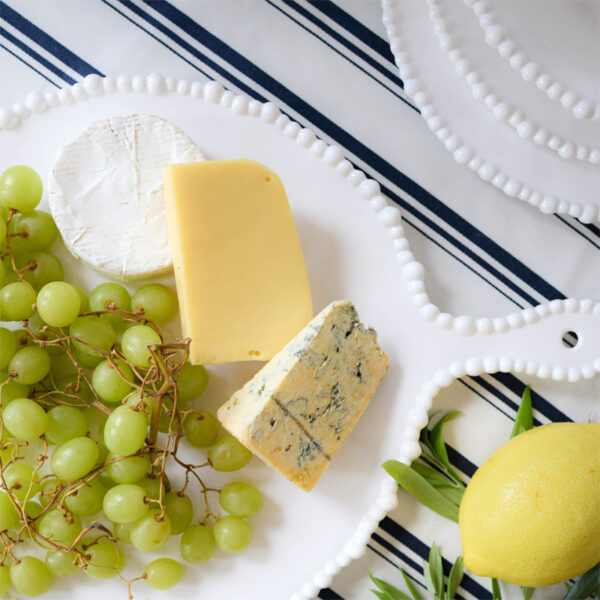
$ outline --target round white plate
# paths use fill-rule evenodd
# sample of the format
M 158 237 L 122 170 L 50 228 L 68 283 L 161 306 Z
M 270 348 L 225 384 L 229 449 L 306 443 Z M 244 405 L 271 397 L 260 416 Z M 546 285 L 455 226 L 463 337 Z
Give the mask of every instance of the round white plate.
M 460 164 L 464 165 L 511 197 L 526 201 L 547 213 L 569 214 L 585 222 L 600 221 L 600 200 L 596 191 L 600 186 L 600 123 L 590 120 L 581 121 L 522 78 L 496 50 L 487 44 L 476 15 L 465 3 L 448 0 L 429 0 L 423 3 L 400 0 L 382 0 L 385 26 L 406 92 L 413 98 L 430 128 Z M 528 73 L 535 75 L 535 67 L 531 66 Z
M 441 313 L 429 300 L 423 284 L 423 269 L 408 248 L 398 210 L 379 194 L 379 186 L 345 160 L 340 148 L 330 147 L 269 104 L 262 104 L 224 90 L 218 83 L 192 84 L 158 76 L 107 78 L 92 76 L 70 88 L 43 96 L 35 94 L 3 115 L 5 130 L 0 133 L 0 170 L 12 164 L 26 164 L 47 175 L 60 145 L 98 118 L 135 113 L 153 113 L 181 127 L 197 144 L 207 159 L 252 158 L 276 170 L 286 188 L 306 258 L 315 311 L 334 299 L 347 298 L 354 302 L 363 322 L 374 327 L 391 360 L 391 368 L 358 425 L 315 489 L 307 495 L 255 458 L 242 473 L 210 478 L 216 485 L 240 478 L 254 482 L 267 498 L 262 513 L 251 521 L 256 535 L 249 549 L 236 557 L 219 553 L 205 565 L 187 566 L 182 583 L 170 592 L 156 593 L 139 584 L 133 590 L 137 598 L 168 598 L 271 600 L 311 598 L 330 583 L 332 576 L 360 555 L 382 516 L 396 504 L 396 487 L 379 466 L 389 457 L 409 462 L 419 454 L 418 437 L 434 395 L 458 376 L 510 370 L 571 382 L 600 372 L 600 305 L 588 300 L 557 301 L 500 318 L 478 320 Z M 256 362 L 210 367 L 211 379 L 202 404 L 214 410 L 260 368 Z M 82 597 L 102 599 L 125 592 L 119 580 L 100 582 L 77 576 L 57 582 L 47 598 Z M 57 251 L 65 265 L 66 278 L 89 289 L 103 279 L 59 247 Z M 134 552 L 125 575 L 138 576 L 143 565 L 156 556 L 177 555 L 177 539 L 153 556 Z M 573 350 L 560 342 L 565 331 L 576 331 L 580 341 Z M 186 457 L 202 463 L 203 452 L 187 448 Z M 193 499 L 201 506 L 198 492 Z

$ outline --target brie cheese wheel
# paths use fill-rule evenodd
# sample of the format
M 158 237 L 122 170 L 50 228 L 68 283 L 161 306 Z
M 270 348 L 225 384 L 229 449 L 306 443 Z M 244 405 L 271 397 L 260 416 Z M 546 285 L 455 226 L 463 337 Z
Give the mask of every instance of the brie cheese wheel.
M 75 256 L 106 275 L 120 280 L 149 277 L 168 270 L 172 265 L 162 176 L 164 167 L 169 164 L 199 161 L 205 159 L 198 147 L 183 131 L 161 118 L 150 115 L 130 115 L 113 117 L 95 122 L 62 147 L 49 177 L 48 196 L 51 212 L 67 247 Z

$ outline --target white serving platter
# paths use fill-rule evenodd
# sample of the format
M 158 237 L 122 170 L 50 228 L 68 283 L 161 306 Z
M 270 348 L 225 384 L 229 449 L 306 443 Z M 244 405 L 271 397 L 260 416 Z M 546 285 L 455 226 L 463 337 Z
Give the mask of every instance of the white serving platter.
M 428 0 L 424 3 L 405 0 L 382 0 L 384 22 L 393 53 L 407 92 L 418 106 L 430 129 L 452 154 L 456 162 L 467 167 L 481 178 L 500 189 L 509 197 L 528 202 L 546 213 L 568 214 L 585 222 L 600 221 L 600 200 L 596 191 L 600 186 L 600 123 L 591 119 L 579 119 L 561 103 L 552 99 L 529 80 L 543 74 L 536 61 L 523 62 L 527 53 L 518 53 L 512 64 L 522 66 L 518 71 L 495 48 L 487 43 L 478 18 L 481 13 L 484 24 L 498 22 L 487 0 L 473 3 L 473 11 L 463 3 L 450 0 Z M 551 21 L 552 8 L 557 8 L 555 18 L 560 19 L 560 3 L 548 3 L 544 8 L 544 23 Z M 526 2 L 494 2 L 493 7 L 504 6 L 504 14 Z M 561 34 L 570 39 L 578 34 L 574 28 L 567 29 L 572 20 L 560 25 Z M 593 54 L 580 60 L 593 65 L 599 61 Z M 535 27 L 526 39 L 534 39 L 537 34 Z M 552 62 L 555 52 L 548 52 L 548 62 Z M 578 2 L 572 6 L 576 10 L 586 3 Z
M 436 393 L 464 374 L 509 371 L 568 381 L 594 377 L 600 370 L 600 305 L 591 300 L 556 301 L 504 317 L 475 319 L 443 313 L 430 302 L 424 287 L 423 270 L 410 251 L 402 227 L 400 211 L 380 194 L 379 185 L 351 166 L 338 147 L 331 147 L 269 104 L 262 104 L 224 90 L 217 82 L 193 83 L 153 75 L 102 79 L 93 75 L 65 90 L 33 95 L 0 114 L 0 170 L 14 164 L 28 164 L 46 176 L 61 145 L 95 119 L 134 113 L 154 113 L 180 127 L 194 140 L 208 159 L 249 158 L 265 163 L 279 174 L 286 188 L 305 254 L 316 312 L 333 299 L 346 298 L 353 300 L 363 321 L 378 331 L 380 343 L 390 356 L 391 367 L 368 410 L 313 492 L 306 494 L 255 459 L 241 473 L 208 479 L 216 485 L 239 478 L 253 481 L 267 498 L 263 512 L 251 522 L 256 535 L 250 547 L 237 557 L 220 553 L 205 565 L 187 566 L 182 583 L 169 592 L 153 592 L 141 584 L 134 587 L 135 598 L 172 598 L 256 600 L 306 599 L 314 597 L 342 568 L 361 555 L 380 519 L 396 505 L 396 485 L 379 466 L 389 457 L 409 462 L 419 454 L 418 433 L 427 421 L 427 412 Z M 210 368 L 211 380 L 202 403 L 213 411 L 258 370 L 260 363 L 241 363 Z M 126 594 L 119 580 L 99 582 L 76 576 L 55 583 L 48 600 L 85 596 L 91 600 Z M 66 278 L 89 290 L 104 279 L 60 248 L 56 249 L 65 265 Z M 177 539 L 152 556 L 134 552 L 124 575 L 138 576 L 143 565 L 156 556 L 177 556 Z M 571 350 L 560 341 L 566 331 L 577 332 L 579 343 Z M 203 453 L 187 448 L 187 458 Z

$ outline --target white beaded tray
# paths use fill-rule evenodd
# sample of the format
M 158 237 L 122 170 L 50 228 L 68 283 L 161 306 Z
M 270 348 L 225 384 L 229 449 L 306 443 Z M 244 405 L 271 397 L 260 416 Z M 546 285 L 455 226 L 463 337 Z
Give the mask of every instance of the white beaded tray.
M 156 113 L 190 134 L 208 159 L 246 157 L 261 161 L 278 172 L 286 188 L 304 249 L 316 311 L 335 298 L 349 298 L 355 303 L 364 322 L 377 328 L 381 345 L 389 352 L 392 365 L 378 392 L 349 439 L 313 492 L 307 495 L 255 459 L 240 475 L 256 483 L 266 496 L 265 509 L 253 522 L 256 537 L 247 551 L 234 557 L 221 554 L 204 565 L 187 567 L 182 583 L 172 591 L 159 594 L 138 586 L 137 597 L 256 600 L 309 599 L 331 583 L 332 577 L 361 554 L 380 519 L 396 505 L 396 484 L 381 471 L 381 462 L 392 457 L 408 463 L 419 454 L 418 436 L 435 395 L 457 377 L 501 370 L 569 381 L 594 377 L 600 370 L 600 303 L 589 300 L 556 301 L 504 317 L 475 319 L 443 313 L 431 303 L 424 288 L 424 269 L 409 250 L 399 210 L 381 195 L 379 185 L 354 168 L 338 147 L 330 146 L 280 112 L 272 103 L 263 104 L 223 89 L 219 82 L 193 83 L 152 75 L 101 79 L 95 75 L 61 91 L 32 95 L 0 115 L 0 169 L 13 164 L 29 164 L 43 174 L 48 173 L 60 145 L 97 118 L 136 112 Z M 242 363 L 210 368 L 211 381 L 205 397 L 208 409 L 214 409 L 257 370 L 259 365 Z M 58 581 L 47 597 L 55 600 L 70 595 L 98 600 L 124 592 L 119 581 L 94 582 L 78 577 Z M 59 247 L 57 251 L 65 265 L 66 278 L 89 289 L 102 279 Z M 579 343 L 571 350 L 560 342 L 566 331 L 577 332 Z M 158 555 L 178 555 L 176 539 Z M 131 560 L 136 575 L 149 556 Z
M 527 201 L 544 212 L 568 214 L 585 222 L 600 221 L 600 123 L 593 119 L 589 106 L 574 92 L 556 96 L 561 102 L 552 99 L 562 87 L 523 51 L 517 51 L 515 43 L 505 39 L 506 33 L 497 23 L 499 6 L 507 14 L 521 6 L 535 4 L 524 2 L 429 0 L 422 2 L 382 0 L 385 26 L 406 92 L 413 98 L 430 128 L 458 162 L 511 197 Z M 579 33 L 567 23 L 560 27 L 561 35 L 571 39 Z M 552 20 L 552 7 L 561 3 L 544 3 L 543 21 Z M 600 67 L 600 59 L 593 55 L 580 60 Z M 573 2 L 573 11 L 589 2 Z M 564 106 L 575 109 L 573 99 L 577 99 L 578 111 L 565 110 Z M 526 40 L 535 40 L 535 27 Z M 547 95 L 540 91 L 547 84 Z M 578 65 L 572 67 L 578 73 Z

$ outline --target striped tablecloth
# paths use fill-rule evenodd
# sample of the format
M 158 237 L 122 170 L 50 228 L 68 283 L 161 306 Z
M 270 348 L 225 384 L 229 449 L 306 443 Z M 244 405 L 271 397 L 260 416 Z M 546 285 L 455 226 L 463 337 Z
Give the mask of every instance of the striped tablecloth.
M 545 215 L 524 203 L 507 197 L 458 165 L 427 128 L 416 107 L 405 94 L 386 39 L 379 0 L 23 0 L 0 1 L 0 106 L 10 106 L 30 92 L 74 83 L 90 73 L 118 75 L 157 72 L 191 80 L 219 79 L 227 88 L 279 105 L 289 116 L 345 150 L 347 157 L 369 176 L 379 181 L 387 196 L 402 208 L 413 252 L 427 269 L 426 283 L 431 300 L 449 313 L 477 316 L 496 316 L 553 299 L 570 297 L 600 299 L 600 228 L 558 215 Z M 536 422 L 599 419 L 599 378 L 574 384 L 555 383 L 507 374 L 489 376 L 461 378 L 436 398 L 435 409 L 461 408 L 467 416 L 448 425 L 451 458 L 467 479 L 490 451 L 508 438 L 519 398 L 526 383 L 532 384 Z M 401 495 L 400 506 L 381 522 L 364 556 L 347 567 L 318 598 L 372 599 L 368 571 L 403 588 L 396 566 L 400 566 L 423 587 L 422 563 L 435 540 L 450 563 L 460 551 L 457 528 Z M 466 575 L 458 595 L 462 598 L 491 598 L 490 581 Z

